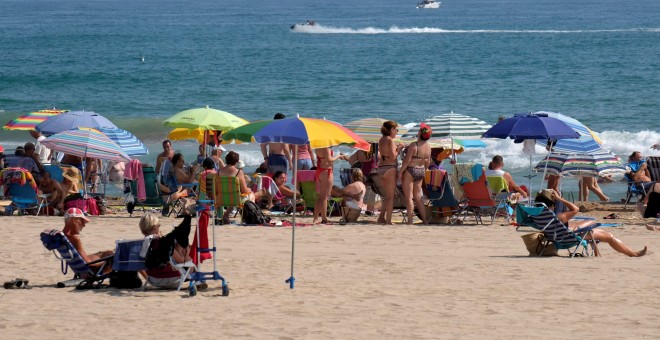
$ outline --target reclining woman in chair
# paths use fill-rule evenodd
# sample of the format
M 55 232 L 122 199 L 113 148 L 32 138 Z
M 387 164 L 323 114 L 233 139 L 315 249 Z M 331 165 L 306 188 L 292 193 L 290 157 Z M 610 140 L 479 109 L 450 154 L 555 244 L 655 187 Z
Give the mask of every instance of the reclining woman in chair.
M 82 210 L 72 207 L 67 210 L 64 216 L 65 225 L 62 232 L 77 251 L 81 257 L 89 266 L 93 271 L 97 271 L 104 263 L 101 262 L 93 264 L 88 263 L 99 260 L 113 255 L 114 251 L 110 250 L 102 251 L 91 254 L 87 254 L 83 246 L 80 238 L 80 234 L 82 230 L 90 220 L 85 215 Z M 111 273 L 112 267 L 108 264 L 104 269 L 104 274 Z
M 164 238 L 160 231 L 160 224 L 159 219 L 156 214 L 151 213 L 147 213 L 140 219 L 139 226 L 142 233 L 145 237 L 153 236 L 150 247 L 154 257 L 159 258 L 153 262 L 159 262 L 156 266 L 152 266 L 152 260 L 148 259 L 152 267 L 148 267 L 146 271 L 148 282 L 156 287 L 177 289 L 180 283 L 181 277 L 180 271 L 173 266 L 169 260 L 169 255 L 179 264 L 191 261 L 190 254 L 190 247 L 188 241 L 188 235 L 190 232 L 190 217 L 186 217 L 182 223 Z M 171 254 L 166 253 L 169 249 L 173 249 Z M 173 242 L 174 246 L 172 248 L 169 242 Z
M 590 220 L 576 221 L 570 221 L 579 211 L 579 208 L 575 205 L 562 197 L 554 190 L 549 189 L 543 192 L 550 192 L 550 197 L 548 197 L 541 192 L 536 198 L 536 203 L 543 203 L 551 210 L 553 210 L 556 201 L 564 204 L 567 209 L 568 210 L 555 216 L 566 226 L 573 231 L 580 228 L 586 227 L 594 223 Z M 592 238 L 598 241 L 607 243 L 616 251 L 632 257 L 637 257 L 644 256 L 647 252 L 647 247 L 645 246 L 642 250 L 638 251 L 633 250 L 618 239 L 611 233 L 599 228 L 592 229 L 592 236 L 586 236 L 587 240 Z M 596 257 L 601 254 L 596 253 Z

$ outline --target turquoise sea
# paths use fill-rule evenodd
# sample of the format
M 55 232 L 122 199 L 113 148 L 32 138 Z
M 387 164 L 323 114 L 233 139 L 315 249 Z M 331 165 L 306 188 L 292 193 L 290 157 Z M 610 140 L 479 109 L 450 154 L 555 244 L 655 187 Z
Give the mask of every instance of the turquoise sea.
M 0 0 L 0 124 L 26 112 L 50 107 L 96 111 L 146 141 L 153 154 L 142 159 L 152 162 L 167 131 L 161 121 L 179 111 L 208 104 L 250 120 L 272 117 L 275 112 L 312 117 L 322 117 L 344 123 L 359 118 L 377 116 L 407 123 L 450 111 L 471 115 L 493 123 L 499 115 L 545 110 L 572 115 L 600 134 L 607 148 L 624 157 L 636 149 L 651 155 L 650 146 L 660 141 L 660 2 L 656 0 L 617 1 L 545 0 L 445 0 L 440 9 L 415 9 L 416 0 L 315 1 L 289 0 L 250 2 L 234 0 L 215 1 L 41 0 Z M 506 168 L 522 183 L 530 161 L 511 141 L 488 141 L 489 148 L 465 152 L 458 160 L 487 162 L 495 153 L 504 155 Z M 27 133 L 0 131 L 0 143 L 8 149 L 29 139 Z M 260 159 L 256 146 L 235 145 L 250 166 L 256 166 Z M 315 19 L 317 27 L 291 32 L 290 25 Z M 174 146 L 192 156 L 196 150 L 194 143 L 180 142 Z M 611 194 L 620 195 L 626 188 L 620 183 L 603 188 Z

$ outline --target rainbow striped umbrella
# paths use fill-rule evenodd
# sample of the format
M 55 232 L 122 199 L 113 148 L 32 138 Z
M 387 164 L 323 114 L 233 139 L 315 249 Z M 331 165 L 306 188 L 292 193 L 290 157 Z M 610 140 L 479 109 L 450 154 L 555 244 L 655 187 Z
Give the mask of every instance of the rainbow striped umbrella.
M 76 130 L 70 130 L 58 133 L 44 139 L 41 143 L 52 150 L 81 157 L 88 157 L 105 160 L 121 162 L 132 160 L 118 145 L 105 135 L 97 130 L 93 129 L 78 129 Z
M 35 112 L 31 112 L 27 114 L 20 117 L 14 119 L 3 126 L 3 130 L 23 130 L 25 131 L 34 130 L 36 125 L 37 125 L 52 117 L 53 117 L 65 112 L 68 112 L 68 110 L 40 110 Z
M 547 173 L 558 175 L 565 177 L 595 177 L 610 174 L 622 173 L 626 172 L 626 167 L 620 158 L 609 151 L 589 154 L 580 154 L 550 153 L 547 158 L 538 163 L 533 170 L 543 172 L 547 165 Z
M 555 118 L 564 122 L 575 131 L 579 133 L 580 137 L 577 139 L 559 139 L 553 147 L 552 151 L 562 153 L 579 153 L 583 154 L 595 152 L 602 150 L 602 141 L 593 131 L 577 120 L 571 117 L 559 113 L 540 111 L 532 114 L 546 114 L 548 117 Z M 538 139 L 535 144 L 545 147 L 547 143 L 547 139 Z
M 280 142 L 295 145 L 310 145 L 313 149 L 331 147 L 341 145 L 349 145 L 366 151 L 370 149 L 370 144 L 352 131 L 341 125 L 335 122 L 321 119 L 295 117 L 277 120 L 266 120 L 254 122 L 238 127 L 223 134 L 224 140 L 236 140 L 244 142 L 249 142 L 254 139 L 257 143 Z
M 145 155 L 149 153 L 148 149 L 146 147 L 136 136 L 129 132 L 125 130 L 118 128 L 98 128 L 97 130 L 104 134 L 111 140 L 117 144 L 126 154 L 130 156 L 134 156 Z
M 259 121 L 247 124 L 223 134 L 224 139 L 250 142 L 253 138 L 257 143 L 279 142 L 291 144 L 295 146 L 302 145 L 310 145 L 313 149 L 330 147 L 340 145 L 349 145 L 367 151 L 371 145 L 352 131 L 337 123 L 331 121 L 320 119 L 294 117 L 276 120 Z M 293 290 L 295 281 L 294 272 L 295 234 L 296 222 L 295 215 L 293 213 L 292 232 L 291 275 L 286 281 Z M 294 160 L 293 179 L 296 187 L 297 171 Z M 296 194 L 294 190 L 293 202 L 295 202 Z M 294 148 L 294 155 L 298 155 Z
M 344 126 L 366 141 L 372 143 L 377 143 L 382 136 L 381 132 L 381 128 L 384 122 L 388 121 L 387 119 L 379 118 L 365 118 L 346 123 Z M 408 130 L 403 125 L 399 125 L 399 130 L 398 132 L 400 136 L 408 132 Z

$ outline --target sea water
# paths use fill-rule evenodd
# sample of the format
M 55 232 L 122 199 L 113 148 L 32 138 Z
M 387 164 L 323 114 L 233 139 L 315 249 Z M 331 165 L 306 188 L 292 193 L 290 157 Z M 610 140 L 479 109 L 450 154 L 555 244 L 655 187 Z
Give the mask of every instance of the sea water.
M 145 141 L 152 153 L 139 159 L 153 163 L 168 130 L 162 124 L 164 119 L 182 110 L 209 105 L 250 120 L 271 118 L 275 112 L 328 119 L 342 123 L 365 117 L 380 117 L 406 124 L 451 111 L 476 117 L 493 124 L 501 115 L 544 110 L 564 113 L 578 119 L 600 134 L 606 148 L 625 158 L 634 150 L 659 155 L 648 147 L 660 141 L 660 61 L 660 0 L 615 1 L 521 0 L 446 0 L 439 9 L 415 9 L 416 0 L 374 0 L 348 1 L 270 0 L 255 2 L 233 0 L 167 1 L 89 0 L 0 0 L 0 124 L 29 111 L 53 107 L 98 112 Z M 507 140 L 488 140 L 486 149 L 467 150 L 458 160 L 487 163 L 495 153 L 504 156 L 505 167 L 517 181 L 526 184 L 530 158 L 521 152 L 522 146 Z M 232 145 L 249 167 L 256 167 L 262 158 L 256 145 Z M 30 139 L 26 132 L 1 131 L 0 142 L 8 150 Z M 176 141 L 174 147 L 194 160 L 196 144 Z M 626 188 L 622 183 L 603 186 L 605 193 L 619 198 Z M 290 30 L 290 25 L 314 19 L 316 26 Z M 533 164 L 542 158 L 545 152 L 538 147 Z M 564 181 L 565 190 L 575 190 L 575 182 Z M 541 175 L 531 182 L 538 189 Z

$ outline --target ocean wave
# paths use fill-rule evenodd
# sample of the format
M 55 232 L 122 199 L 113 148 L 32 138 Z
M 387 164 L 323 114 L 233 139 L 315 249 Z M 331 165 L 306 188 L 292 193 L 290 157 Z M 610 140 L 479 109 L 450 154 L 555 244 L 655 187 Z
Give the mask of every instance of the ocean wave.
M 446 29 L 430 27 L 421 27 L 401 28 L 396 26 L 392 26 L 387 29 L 374 27 L 356 28 L 326 26 L 318 24 L 312 26 L 308 25 L 296 25 L 291 32 L 311 34 L 413 34 L 503 34 L 569 34 L 592 33 L 631 32 L 651 32 L 653 33 L 660 32 L 660 28 L 641 28 L 619 29 L 597 29 L 575 30 L 497 30 L 483 29 L 461 30 Z

